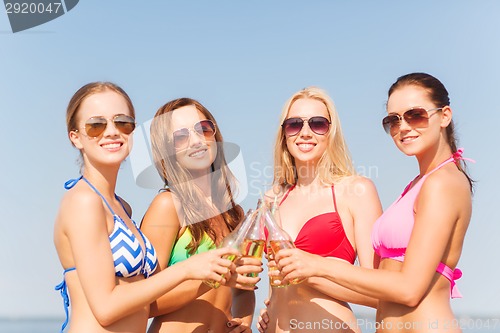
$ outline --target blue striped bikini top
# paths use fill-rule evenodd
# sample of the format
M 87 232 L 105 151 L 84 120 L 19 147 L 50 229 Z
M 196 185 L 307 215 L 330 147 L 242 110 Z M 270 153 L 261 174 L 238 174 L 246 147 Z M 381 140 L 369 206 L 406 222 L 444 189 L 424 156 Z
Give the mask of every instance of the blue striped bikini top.
M 151 243 L 141 231 L 133 220 L 132 221 L 136 229 L 142 238 L 145 246 L 145 253 L 138 239 L 128 227 L 120 216 L 115 213 L 102 194 L 85 178 L 82 176 L 78 178 L 69 180 L 65 184 L 65 188 L 69 190 L 74 187 L 81 178 L 100 196 L 112 214 L 114 219 L 114 228 L 109 238 L 115 270 L 115 276 L 122 277 L 132 277 L 142 274 L 146 278 L 153 274 L 158 265 L 158 262 L 155 250 Z M 61 283 L 54 288 L 60 291 L 64 301 L 66 316 L 66 320 L 61 330 L 62 333 L 68 321 L 68 315 L 69 299 L 65 279 Z M 129 217 L 131 218 L 120 199 L 115 195 Z M 65 270 L 63 274 L 76 269 L 74 266 Z
M 147 278 L 155 271 L 158 263 L 155 250 L 151 243 L 142 233 L 133 220 L 134 226 L 141 236 L 143 240 L 146 249 L 145 254 L 138 239 L 127 226 L 121 217 L 115 213 L 109 204 L 103 196 L 85 177 L 81 176 L 80 178 L 69 180 L 65 185 L 65 189 L 70 189 L 75 186 L 78 181 L 82 179 L 100 196 L 112 214 L 114 219 L 114 228 L 109 237 L 115 269 L 115 275 L 119 277 L 130 277 L 142 274 Z M 128 213 L 122 202 L 115 194 L 115 196 L 127 213 Z

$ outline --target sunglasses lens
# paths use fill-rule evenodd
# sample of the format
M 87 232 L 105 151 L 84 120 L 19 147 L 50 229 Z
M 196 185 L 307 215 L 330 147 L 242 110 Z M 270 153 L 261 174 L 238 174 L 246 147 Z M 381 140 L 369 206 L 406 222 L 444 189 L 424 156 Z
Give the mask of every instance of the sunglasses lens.
M 293 136 L 298 134 L 301 130 L 303 126 L 304 121 L 300 118 L 290 118 L 286 120 L 285 120 L 282 125 L 283 130 L 286 136 Z
M 215 124 L 209 120 L 202 120 L 193 126 L 194 131 L 199 135 L 202 136 L 206 139 L 212 139 L 216 132 Z M 176 149 L 180 149 L 185 148 L 189 144 L 190 130 L 187 128 L 182 128 L 173 132 L 173 136 L 174 146 Z
M 416 128 L 423 128 L 428 126 L 428 122 L 429 118 L 428 114 L 426 110 L 421 108 L 415 108 L 417 109 L 413 109 L 406 111 L 403 115 L 403 116 L 405 120 L 411 127 Z
M 330 122 L 324 117 L 311 117 L 308 122 L 310 129 L 315 133 L 319 135 L 324 135 L 328 132 L 330 124 Z
M 89 119 L 88 119 L 85 124 L 85 128 L 86 132 L 89 137 L 97 137 L 101 135 L 104 131 L 107 125 L 107 121 L 105 118 L 101 117 L 93 117 Z
M 391 134 L 392 130 L 400 127 L 400 120 L 398 116 L 394 115 L 387 115 L 389 116 L 384 117 L 382 121 L 382 123 L 383 127 L 386 132 L 386 133 Z
M 135 122 L 134 118 L 131 117 L 126 115 L 117 115 L 116 117 L 115 115 L 113 122 L 117 129 L 124 134 L 130 134 L 134 131 L 135 127 Z
M 212 138 L 215 134 L 215 126 L 213 122 L 209 120 L 202 120 L 194 125 L 194 130 L 201 135 L 208 139 L 208 138 Z
M 186 128 L 181 128 L 183 129 L 176 130 L 173 134 L 174 147 L 178 149 L 185 147 L 188 143 L 189 139 L 189 130 Z

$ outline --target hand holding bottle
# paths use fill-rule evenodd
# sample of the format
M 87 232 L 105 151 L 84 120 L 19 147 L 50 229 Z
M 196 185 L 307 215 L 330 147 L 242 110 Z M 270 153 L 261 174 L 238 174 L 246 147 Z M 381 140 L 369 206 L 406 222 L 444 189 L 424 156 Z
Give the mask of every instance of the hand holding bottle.
M 258 235 L 254 237 L 254 233 L 258 233 L 260 220 L 256 220 L 257 211 L 249 210 L 240 225 L 225 237 L 219 246 L 220 247 L 228 247 L 238 250 L 243 257 L 250 257 L 259 258 L 258 262 L 253 262 L 252 266 L 244 268 L 245 274 L 251 274 L 249 277 L 254 279 L 241 280 L 237 277 L 241 274 L 237 274 L 242 271 L 241 267 L 239 270 L 235 268 L 232 272 L 235 277 L 229 279 L 229 285 L 245 289 L 255 289 L 255 284 L 260 280 L 257 276 L 260 271 L 262 271 L 261 262 L 262 249 L 264 244 L 264 238 L 261 240 Z M 209 280 L 204 282 L 213 288 L 217 288 L 221 285 L 216 281 L 211 281 Z M 234 262 L 241 256 L 231 255 L 226 258 Z M 238 260 L 239 266 L 243 263 L 244 265 L 244 261 Z
M 213 283 L 225 283 L 225 275 L 229 272 L 235 269 L 234 263 L 228 258 L 235 257 L 240 253 L 235 249 L 226 247 L 194 255 L 179 264 L 180 265 L 184 265 L 186 270 L 186 275 L 188 279 L 207 280 L 215 281 Z
M 231 278 L 224 284 L 227 286 L 247 290 L 256 290 L 256 284 L 262 279 L 257 275 L 263 270 L 262 266 L 262 262 L 260 258 L 246 257 L 242 256 L 235 261 L 235 270 L 231 272 Z
M 269 202 L 264 213 L 265 223 L 268 231 L 267 244 L 267 251 L 269 263 L 269 274 L 271 287 L 284 287 L 290 284 L 297 284 L 303 281 L 303 279 L 292 279 L 284 282 L 284 277 L 282 273 L 276 273 L 279 269 L 275 261 L 276 254 L 280 251 L 286 249 L 296 249 L 293 241 L 286 231 L 281 228 L 281 221 L 279 213 L 279 207 L 276 198 L 273 202 Z
M 285 249 L 281 250 L 275 255 L 275 259 L 279 268 L 285 283 L 295 281 L 303 281 L 307 278 L 313 276 L 321 276 L 321 265 L 318 261 L 319 256 L 312 254 L 296 248 L 291 249 Z M 338 260 L 333 258 L 330 260 Z

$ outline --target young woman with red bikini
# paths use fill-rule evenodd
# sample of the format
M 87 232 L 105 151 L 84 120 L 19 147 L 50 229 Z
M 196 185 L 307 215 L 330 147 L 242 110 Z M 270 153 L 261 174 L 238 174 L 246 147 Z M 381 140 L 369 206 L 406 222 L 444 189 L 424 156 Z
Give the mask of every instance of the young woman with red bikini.
M 340 122 L 332 100 L 322 89 L 309 87 L 294 94 L 286 103 L 283 110 L 275 148 L 274 192 L 281 193 L 278 201 L 282 227 L 292 238 L 297 248 L 315 255 L 331 258 L 352 266 L 357 258 L 361 267 L 374 268 L 374 255 L 370 240 L 372 225 L 382 212 L 381 205 L 375 187 L 369 179 L 356 175 L 342 132 Z M 260 332 L 361 332 L 356 325 L 356 319 L 347 302 L 353 302 L 376 306 L 376 301 L 339 286 L 324 278 L 311 277 L 302 283 L 281 288 L 270 288 L 270 296 L 267 311 L 262 314 L 258 324 Z

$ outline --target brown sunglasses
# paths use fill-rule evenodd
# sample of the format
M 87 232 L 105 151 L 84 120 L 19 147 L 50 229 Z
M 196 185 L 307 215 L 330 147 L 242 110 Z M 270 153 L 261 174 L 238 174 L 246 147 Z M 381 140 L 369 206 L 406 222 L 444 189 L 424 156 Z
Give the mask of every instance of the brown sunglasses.
M 107 127 L 108 123 L 108 119 L 102 116 L 90 117 L 86 122 L 84 126 L 86 134 L 90 137 L 95 138 L 100 136 L 104 132 Z M 132 133 L 136 126 L 135 120 L 133 117 L 123 114 L 114 115 L 111 121 L 118 130 L 122 133 L 127 135 Z

